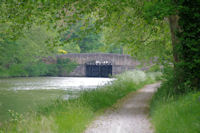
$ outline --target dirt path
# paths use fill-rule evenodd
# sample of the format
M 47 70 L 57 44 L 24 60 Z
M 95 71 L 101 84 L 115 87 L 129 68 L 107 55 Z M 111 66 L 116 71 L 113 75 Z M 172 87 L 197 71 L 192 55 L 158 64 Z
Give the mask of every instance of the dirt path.
M 156 83 L 154 84 L 148 85 L 138 91 L 134 93 L 129 94 L 126 98 L 122 99 L 117 105 L 118 106 L 116 109 L 112 110 L 111 109 L 107 111 L 106 112 L 103 116 L 101 116 L 91 124 L 85 132 L 86 133 L 153 133 L 153 128 L 152 130 L 151 125 L 148 119 L 149 103 L 152 96 L 155 91 L 156 91 L 157 87 L 159 87 L 160 83 Z

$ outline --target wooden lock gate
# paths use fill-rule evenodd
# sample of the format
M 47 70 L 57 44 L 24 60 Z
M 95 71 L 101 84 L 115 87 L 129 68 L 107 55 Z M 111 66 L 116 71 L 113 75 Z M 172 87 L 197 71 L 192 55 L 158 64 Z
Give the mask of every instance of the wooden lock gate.
M 97 61 L 93 61 L 85 64 L 86 68 L 86 76 L 89 77 L 108 77 L 112 76 L 112 64 L 110 63 L 108 63 L 108 61 L 101 62 Z

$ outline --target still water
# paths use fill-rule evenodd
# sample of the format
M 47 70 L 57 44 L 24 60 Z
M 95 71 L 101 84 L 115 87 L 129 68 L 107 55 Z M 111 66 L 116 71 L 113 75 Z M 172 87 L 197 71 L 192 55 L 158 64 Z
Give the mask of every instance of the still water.
M 54 89 L 69 90 L 67 89 L 74 90 L 79 90 L 93 88 L 99 87 L 109 83 L 113 80 L 115 79 L 111 78 L 96 78 L 78 77 L 31 77 L 27 78 L 14 78 L 0 79 L 0 89 L 17 90 L 29 90 L 48 89 Z
M 72 97 L 76 97 L 78 96 L 80 91 L 86 89 L 93 89 L 100 86 L 111 83 L 114 79 L 110 78 L 97 78 L 75 77 L 34 77 L 26 78 L 28 77 L 24 78 L 1 78 L 0 81 L 0 124 L 6 120 L 8 120 L 10 117 L 8 110 L 12 110 L 19 113 L 23 113 L 27 112 L 31 110 L 38 110 L 38 107 L 45 106 L 49 104 L 51 104 L 52 100 L 59 98 L 66 100 Z

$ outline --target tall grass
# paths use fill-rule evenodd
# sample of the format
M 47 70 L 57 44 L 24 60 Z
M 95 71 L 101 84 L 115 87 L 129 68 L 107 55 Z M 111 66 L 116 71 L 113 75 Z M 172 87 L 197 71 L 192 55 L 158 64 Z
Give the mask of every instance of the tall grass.
M 155 128 L 155 133 L 200 133 L 200 92 L 189 92 L 184 94 L 176 93 L 173 89 L 174 86 L 173 81 L 174 80 L 172 74 L 168 73 L 169 76 L 165 77 L 165 79 L 161 86 L 153 97 L 151 104 L 151 112 L 152 122 Z M 184 89 L 187 90 L 187 88 Z
M 56 90 L 58 89 L 50 90 L 18 90 L 16 91 L 14 90 L 0 89 L 0 123 L 10 119 L 10 115 L 8 111 L 9 110 L 13 110 L 21 114 L 22 114 L 31 110 L 38 110 L 39 106 L 45 105 L 51 102 L 51 100 L 56 99 L 60 96 L 63 96 L 68 94 L 70 92 L 68 92 L 64 90 Z M 2 83 L 1 85 L 3 85 Z
M 156 132 L 154 133 L 200 133 L 200 93 L 191 93 L 186 95 L 178 98 L 171 98 L 164 102 L 157 102 L 156 106 L 154 106 L 152 113 L 152 121 L 155 127 Z
M 28 113 L 24 116 L 14 118 L 20 115 L 13 114 L 13 119 L 2 126 L 0 130 L 0 133 L 21 133 L 19 132 L 28 133 L 32 132 L 65 133 L 80 133 L 84 131 L 89 123 L 97 116 L 101 114 L 106 108 L 110 107 L 120 99 L 129 93 L 136 90 L 140 88 L 146 84 L 154 82 L 156 78 L 160 74 L 152 73 L 145 73 L 141 71 L 134 71 L 130 72 L 127 72 L 123 74 L 117 76 L 113 83 L 97 89 L 93 90 L 88 90 L 81 92 L 78 98 L 72 99 L 65 101 L 61 99 L 56 100 L 52 103 L 41 108 L 36 112 Z

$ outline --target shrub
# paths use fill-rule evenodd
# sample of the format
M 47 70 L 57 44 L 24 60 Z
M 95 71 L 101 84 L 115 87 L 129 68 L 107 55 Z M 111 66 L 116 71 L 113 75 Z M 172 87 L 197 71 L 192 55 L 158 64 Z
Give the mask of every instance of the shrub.
M 8 71 L 9 71 L 9 75 L 11 76 L 11 75 L 15 77 L 24 76 L 28 76 L 28 73 L 25 69 L 24 64 L 13 64 L 15 65 L 11 65 Z
M 14 64 L 10 65 L 9 69 L 8 69 L 1 67 L 0 70 L 0 77 L 12 77 L 29 76 L 33 77 L 36 76 L 65 76 L 67 75 L 76 68 L 77 64 L 76 63 L 71 61 L 68 59 L 58 59 L 56 64 L 45 64 L 45 63 L 40 61 L 32 63 L 22 64 Z

